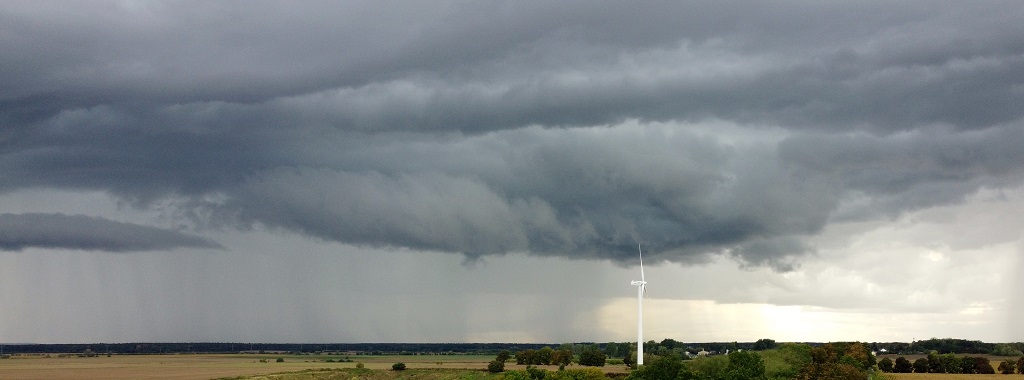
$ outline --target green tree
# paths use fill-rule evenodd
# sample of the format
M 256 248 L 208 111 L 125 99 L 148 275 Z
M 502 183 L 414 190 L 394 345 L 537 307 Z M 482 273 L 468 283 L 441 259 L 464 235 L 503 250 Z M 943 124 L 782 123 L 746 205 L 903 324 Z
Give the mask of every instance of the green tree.
M 833 343 L 828 343 L 818 347 L 813 348 L 811 352 L 812 362 L 822 364 L 830 362 L 837 362 L 839 358 L 837 350 Z
M 680 372 L 683 368 L 682 360 L 678 356 L 672 355 L 667 355 L 655 358 L 648 363 L 634 371 L 626 378 L 629 380 L 676 380 Z
M 527 366 L 526 371 L 531 379 L 538 380 L 544 380 L 549 372 L 545 369 L 541 369 L 531 366 Z
M 944 373 L 944 370 L 941 359 L 936 351 L 932 350 L 927 356 L 928 368 L 928 373 Z
M 673 350 L 677 347 L 682 347 L 682 343 L 679 342 L 672 339 L 670 339 L 666 338 L 659 343 L 660 346 L 664 347 L 669 350 Z
M 843 364 L 836 362 L 828 362 L 826 363 L 813 363 L 804 367 L 798 378 L 800 380 L 864 380 L 865 374 L 852 365 Z
M 811 358 L 810 354 L 811 346 L 804 344 L 785 343 L 778 345 L 776 349 L 757 352 L 764 359 L 766 376 L 770 379 L 793 379 L 797 377 L 801 368 L 811 362 Z
M 561 348 L 552 352 L 551 360 L 552 364 L 561 366 L 565 366 L 571 364 L 573 360 L 573 354 L 571 349 L 567 348 Z
M 959 373 L 966 374 L 975 374 L 975 360 L 971 357 L 965 356 L 960 358 L 961 360 L 961 372 Z
M 510 351 L 506 350 L 501 350 L 497 355 L 495 360 L 503 362 L 503 363 L 507 361 L 511 358 L 511 354 Z
M 392 365 L 392 370 L 399 371 L 401 371 L 406 369 L 406 365 L 404 363 L 400 362 L 399 362 Z
M 998 367 L 998 371 L 1002 374 L 1011 374 L 1015 373 L 1016 369 L 1016 361 L 1011 359 L 1007 359 L 1000 363 Z
M 581 352 L 579 359 L 579 364 L 586 366 L 596 366 L 603 367 L 606 362 L 606 354 L 596 345 L 586 346 Z
M 765 372 L 765 365 L 763 359 L 756 352 L 744 351 L 736 351 L 728 354 L 729 363 L 726 372 L 726 380 L 761 380 L 766 379 Z
M 488 363 L 488 372 L 493 373 L 499 373 L 504 371 L 505 362 L 496 359 Z
M 775 340 L 764 338 L 756 341 L 753 345 L 752 349 L 758 351 L 768 350 L 776 348 L 776 344 Z
M 701 380 L 720 380 L 726 378 L 730 362 L 728 356 L 722 355 L 701 357 L 687 362 L 689 368 L 694 376 L 696 376 Z
M 620 352 L 620 344 L 613 342 L 609 342 L 605 344 L 605 351 L 608 357 L 613 358 L 618 358 L 624 356 Z
M 1023 374 L 1024 374 L 1024 356 L 1023 356 L 1018 359 L 1016 364 L 1018 372 L 1018 373 Z
M 909 373 L 913 372 L 913 365 L 909 360 L 904 357 L 900 356 L 894 362 L 893 373 Z
M 974 357 L 974 373 L 979 374 L 994 374 L 995 372 L 994 368 L 992 367 L 988 358 L 984 357 Z
M 915 360 L 913 364 L 914 372 L 917 373 L 929 373 L 929 363 L 928 359 L 924 358 L 920 358 Z
M 515 355 L 516 360 L 516 364 L 521 365 L 528 365 L 535 364 L 536 351 L 532 349 L 527 349 L 517 352 Z
M 829 343 L 811 350 L 811 362 L 801 369 L 798 379 L 805 380 L 863 380 L 867 375 L 861 367 L 866 359 L 862 358 L 863 345 L 859 343 L 848 343 L 839 342 L 835 343 Z
M 992 351 L 992 355 L 1001 356 L 1019 356 L 1024 355 L 1020 350 L 1008 344 L 1002 343 L 1000 344 L 996 344 Z
M 962 373 L 961 360 L 952 353 L 940 355 L 941 366 L 944 373 L 957 374 Z
M 637 354 L 635 350 L 631 351 L 627 350 L 627 354 L 623 357 L 623 362 L 627 367 L 634 368 L 636 367 L 636 358 Z
M 869 347 L 859 342 L 853 342 L 846 346 L 841 356 L 846 356 L 853 360 L 856 363 L 855 367 L 862 370 L 866 370 L 873 367 L 876 363 L 876 360 Z
M 545 365 L 552 365 L 552 357 L 555 351 L 550 347 L 544 347 L 536 352 L 536 363 L 532 364 Z
M 889 373 L 893 372 L 894 368 L 894 364 L 892 360 L 890 358 L 886 357 L 878 361 L 878 366 L 880 370 L 884 372 Z

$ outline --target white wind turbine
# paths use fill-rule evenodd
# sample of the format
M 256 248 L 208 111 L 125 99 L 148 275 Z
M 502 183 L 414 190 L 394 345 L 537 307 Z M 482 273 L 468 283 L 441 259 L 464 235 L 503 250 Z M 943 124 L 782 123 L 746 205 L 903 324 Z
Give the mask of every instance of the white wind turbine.
M 637 355 L 636 364 L 638 367 L 643 364 L 643 323 L 642 325 L 643 317 L 642 299 L 646 292 L 646 283 L 644 275 L 642 260 L 642 251 L 638 243 L 638 249 L 640 256 L 640 260 L 641 280 L 637 281 L 632 281 L 630 285 L 638 286 L 638 326 L 637 349 Z

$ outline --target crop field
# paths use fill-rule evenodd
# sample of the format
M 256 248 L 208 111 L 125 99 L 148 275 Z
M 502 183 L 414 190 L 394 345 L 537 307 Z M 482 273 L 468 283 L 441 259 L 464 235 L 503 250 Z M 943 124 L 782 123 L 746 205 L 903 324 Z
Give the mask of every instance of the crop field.
M 0 361 L 0 379 L 11 380 L 45 379 L 68 380 L 98 379 L 103 380 L 138 379 L 162 379 L 195 380 L 226 379 L 281 380 L 301 379 L 312 380 L 345 379 L 389 380 L 414 378 L 418 380 L 487 380 L 501 377 L 486 372 L 487 363 L 494 358 L 489 355 L 385 355 L 381 356 L 295 355 L 266 353 L 268 354 L 181 354 L 159 355 L 120 355 L 89 357 L 46 355 L 17 355 Z M 1005 380 L 1024 379 L 1022 375 L 913 374 L 892 374 L 885 374 L 884 380 Z M 607 373 L 626 373 L 627 369 L 621 365 L 610 365 L 600 368 Z M 391 365 L 399 362 L 406 363 L 406 371 L 391 371 Z M 511 370 L 526 368 L 509 362 L 505 368 Z M 538 366 L 550 370 L 557 370 L 557 366 Z M 1002 358 L 991 361 L 995 368 Z M 364 368 L 355 368 L 361 363 Z
M 1024 376 L 1018 374 L 1010 375 L 997 374 L 942 374 L 920 373 L 889 373 L 885 375 L 886 380 L 993 380 L 997 379 L 1006 380 L 1014 380 L 1019 379 L 1024 380 Z M 983 355 L 967 355 L 970 356 L 984 356 L 988 358 L 989 362 L 993 369 L 998 368 L 999 364 L 1009 357 L 1003 357 Z M 878 358 L 887 357 L 893 360 L 900 356 L 902 356 L 912 362 L 918 359 L 927 357 L 926 355 L 885 355 Z
M 410 370 L 431 370 L 438 373 L 447 371 L 476 372 L 486 376 L 485 367 L 494 356 L 466 355 L 353 356 L 321 355 L 227 354 L 121 355 L 89 357 L 46 355 L 18 355 L 0 361 L 0 379 L 11 380 L 45 379 L 68 380 L 98 379 L 102 380 L 147 379 L 207 380 L 218 378 L 237 378 L 307 370 L 356 369 L 357 363 L 363 363 L 366 369 L 390 369 L 392 364 L 403 361 Z M 336 362 L 347 358 L 352 362 Z M 322 371 L 323 376 L 332 372 Z M 391 371 L 368 371 L 386 373 Z M 277 362 L 278 357 L 285 361 Z M 306 379 L 312 377 L 307 373 Z
M 427 380 L 495 380 L 503 379 L 501 374 L 492 374 L 482 370 L 456 369 L 408 369 L 403 371 L 375 370 L 346 368 L 344 369 L 326 369 L 264 375 L 248 376 L 220 379 L 219 380 L 347 380 L 355 379 L 364 380 L 393 380 L 404 379 Z
M 1013 380 L 1019 377 L 1024 379 L 1024 376 L 1018 375 L 986 374 L 941 374 L 919 373 L 891 373 L 885 375 L 887 380 L 994 380 L 998 379 L 1005 380 Z

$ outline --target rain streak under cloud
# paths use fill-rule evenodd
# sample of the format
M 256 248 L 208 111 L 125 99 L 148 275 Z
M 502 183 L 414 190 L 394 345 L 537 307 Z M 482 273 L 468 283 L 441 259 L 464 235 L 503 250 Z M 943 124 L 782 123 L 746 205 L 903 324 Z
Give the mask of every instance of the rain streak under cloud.
M 816 270 L 841 270 L 831 279 L 855 288 L 883 287 L 847 303 L 861 312 L 883 292 L 921 301 L 917 311 L 935 312 L 938 299 L 957 298 L 950 310 L 1010 310 L 1004 298 L 969 301 L 956 290 L 922 285 L 935 278 L 894 279 L 896 291 L 873 268 L 847 265 L 856 256 L 899 263 L 922 254 L 939 264 L 992 251 L 1011 268 L 1020 247 L 1020 218 L 998 221 L 973 216 L 989 202 L 1016 207 L 1024 178 L 1024 46 L 1024 7 L 1014 2 L 930 2 L 822 4 L 812 2 L 627 4 L 614 2 L 410 2 L 400 6 L 372 3 L 181 2 L 15 3 L 0 6 L 0 94 L 0 251 L 12 261 L 37 252 L 80 252 L 77 260 L 105 260 L 103 252 L 138 252 L 138 260 L 164 260 L 151 255 L 276 257 L 271 250 L 244 253 L 238 242 L 247 234 L 267 234 L 290 259 L 305 257 L 288 247 L 306 243 L 374 257 L 397 251 L 442 272 L 496 270 L 446 265 L 445 253 L 469 263 L 550 260 L 568 268 L 577 263 L 615 263 L 602 271 L 636 263 L 635 244 L 644 243 L 646 259 L 683 271 L 727 270 L 736 285 L 764 275 L 763 292 L 729 295 L 684 282 L 662 298 L 843 308 L 823 301 L 831 295 L 807 290 L 830 281 Z M 961 217 L 943 221 L 964 234 L 963 243 L 950 243 L 943 229 L 924 236 L 901 235 L 938 209 Z M 899 235 L 868 253 L 856 242 L 872 233 Z M 993 233 L 974 233 L 955 226 L 970 218 Z M 75 197 L 100 198 L 106 206 L 83 206 Z M 997 287 L 1018 287 L 1007 272 Z M 604 302 L 578 306 L 598 310 Z

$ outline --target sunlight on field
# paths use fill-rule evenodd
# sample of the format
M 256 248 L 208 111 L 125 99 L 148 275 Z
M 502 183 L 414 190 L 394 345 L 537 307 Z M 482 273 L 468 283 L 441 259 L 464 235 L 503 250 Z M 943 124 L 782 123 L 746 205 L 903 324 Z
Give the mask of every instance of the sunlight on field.
M 855 317 L 821 308 L 804 306 L 783 306 L 753 303 L 722 304 L 709 300 L 684 300 L 650 299 L 645 301 L 645 333 L 649 336 L 674 336 L 679 331 L 688 331 L 687 339 L 694 341 L 714 341 L 720 333 L 739 338 L 743 340 L 752 341 L 767 336 L 783 341 L 811 341 L 823 337 L 836 341 L 853 340 L 849 337 L 871 335 L 873 327 L 855 323 Z M 636 321 L 636 298 L 623 297 L 614 300 L 601 307 L 598 313 L 601 328 L 616 335 L 623 341 L 635 338 L 635 330 L 630 329 L 630 324 L 623 321 Z

